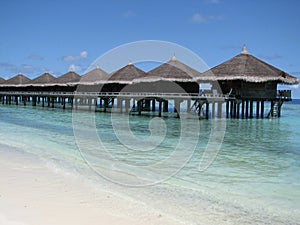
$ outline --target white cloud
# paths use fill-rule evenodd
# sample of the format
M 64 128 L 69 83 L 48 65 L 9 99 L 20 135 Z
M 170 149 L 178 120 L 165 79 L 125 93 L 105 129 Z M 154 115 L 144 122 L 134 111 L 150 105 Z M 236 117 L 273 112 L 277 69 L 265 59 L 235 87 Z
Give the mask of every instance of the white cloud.
M 88 53 L 87 51 L 83 51 L 78 55 L 71 55 L 62 57 L 62 60 L 66 62 L 70 62 L 79 61 L 87 58 L 88 57 Z
M 298 84 L 293 85 L 289 86 L 293 89 L 299 89 L 300 87 L 300 85 Z
M 203 16 L 203 15 L 199 13 L 195 13 L 192 17 L 191 20 L 193 23 L 197 23 L 198 24 L 210 21 L 220 21 L 224 19 L 224 16 L 223 15 L 219 15 L 215 16 L 216 15 L 207 16 Z
M 25 64 L 17 65 L 5 62 L 0 62 L 0 68 L 2 68 L 6 71 L 13 74 L 17 73 L 28 74 L 37 73 L 46 70 L 43 68 L 38 66 L 34 66 L 29 64 Z
M 81 66 L 73 64 L 72 63 L 69 67 L 69 71 L 75 72 L 79 72 L 83 70 L 82 69 Z
M 206 21 L 206 19 L 199 13 L 197 13 L 193 15 L 192 18 L 192 22 L 197 23 L 202 23 Z
M 123 13 L 123 17 L 128 18 L 134 17 L 137 15 L 131 10 L 127 10 L 127 11 Z
M 87 51 L 83 51 L 80 53 L 80 57 L 83 58 L 83 59 L 88 57 L 88 52 Z
M 30 55 L 26 57 L 26 59 L 38 61 L 40 61 L 44 60 L 44 57 L 40 55 L 36 55 L 32 54 L 34 55 Z

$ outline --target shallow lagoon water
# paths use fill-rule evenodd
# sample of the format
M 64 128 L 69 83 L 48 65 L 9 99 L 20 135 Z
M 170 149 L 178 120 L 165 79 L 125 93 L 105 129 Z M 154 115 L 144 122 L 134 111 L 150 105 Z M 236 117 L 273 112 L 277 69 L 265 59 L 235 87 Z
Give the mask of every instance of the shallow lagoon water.
M 56 172 L 81 176 L 90 181 L 95 188 L 111 188 L 133 198 L 139 198 L 149 206 L 171 215 L 189 224 L 212 223 L 221 222 L 225 224 L 300 224 L 300 138 L 300 104 L 284 104 L 282 118 L 272 120 L 262 119 L 226 120 L 226 129 L 221 148 L 210 166 L 205 171 L 198 171 L 199 163 L 208 143 L 208 138 L 211 131 L 212 121 L 200 120 L 200 135 L 195 149 L 183 149 L 183 157 L 188 157 L 188 162 L 183 164 L 179 172 L 156 184 L 143 187 L 130 187 L 122 185 L 122 179 L 136 179 L 140 177 L 151 180 L 155 174 L 159 177 L 173 170 L 171 162 L 169 167 L 161 167 L 161 174 L 149 173 L 146 166 L 169 158 L 180 139 L 182 125 L 180 120 L 173 118 L 164 118 L 165 129 L 165 137 L 161 140 L 160 135 L 153 134 L 152 139 L 158 143 L 152 150 L 135 149 L 124 146 L 115 132 L 110 114 L 100 113 L 95 114 L 95 125 L 97 134 L 107 153 L 111 155 L 114 161 L 109 161 L 97 147 L 97 142 L 88 134 L 94 128 L 85 122 L 81 123 L 81 129 L 86 131 L 86 137 L 81 137 L 91 149 L 83 152 L 78 148 L 78 137 L 74 136 L 72 111 L 57 109 L 47 109 L 16 106 L 0 106 L 0 112 L 1 148 L 11 151 L 17 151 L 36 156 L 45 162 L 46 166 L 53 168 Z M 153 117 L 130 116 L 128 121 L 132 134 L 125 127 L 122 135 L 129 136 L 128 141 L 132 135 L 142 142 L 151 136 L 149 125 Z M 134 176 L 115 163 L 120 162 L 131 165 L 134 170 Z M 125 115 L 115 114 L 113 118 L 117 121 L 123 121 L 129 118 Z M 112 180 L 103 178 L 97 171 L 104 171 Z M 195 131 L 191 129 L 184 134 L 185 139 Z M 90 166 L 97 166 L 102 170 L 96 170 Z M 134 142 L 128 144 L 137 147 Z M 121 182 L 114 182 L 117 178 Z M 82 156 L 89 162 L 85 161 Z

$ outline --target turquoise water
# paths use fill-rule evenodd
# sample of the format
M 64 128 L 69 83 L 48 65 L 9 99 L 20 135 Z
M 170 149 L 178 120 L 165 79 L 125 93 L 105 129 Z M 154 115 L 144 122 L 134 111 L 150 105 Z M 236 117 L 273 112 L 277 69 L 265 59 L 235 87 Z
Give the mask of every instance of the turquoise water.
M 300 108 L 300 104 L 284 104 L 281 119 L 271 119 L 196 121 L 191 118 L 184 119 L 129 116 L 116 113 L 112 116 L 108 113 L 93 113 L 65 111 L 58 109 L 49 109 L 0 105 L 0 129 L 1 133 L 0 148 L 5 150 L 16 151 L 37 156 L 48 166 L 59 172 L 83 177 L 91 182 L 97 188 L 111 188 L 122 193 L 145 202 L 150 207 L 156 208 L 162 212 L 170 214 L 188 224 L 259 224 L 300 224 Z M 207 169 L 199 171 L 199 165 L 204 154 L 212 150 L 208 158 L 211 163 Z M 212 133 L 218 134 L 209 146 L 210 138 Z

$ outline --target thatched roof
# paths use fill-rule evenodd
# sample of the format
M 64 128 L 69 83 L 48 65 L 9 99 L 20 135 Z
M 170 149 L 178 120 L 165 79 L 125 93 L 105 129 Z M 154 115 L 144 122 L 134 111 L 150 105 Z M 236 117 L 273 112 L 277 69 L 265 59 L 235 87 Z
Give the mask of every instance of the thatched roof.
M 60 85 L 74 85 L 78 83 L 80 81 L 81 77 L 81 76 L 76 73 L 72 71 L 71 71 L 61 76 L 56 79 L 56 83 L 58 83 Z
M 38 77 L 26 83 L 27 85 L 40 86 L 52 84 L 55 84 L 57 79 L 57 78 L 46 72 L 47 73 L 45 73 Z
M 147 76 L 146 75 L 146 73 L 142 70 L 136 67 L 131 63 L 128 64 L 128 65 L 112 73 L 107 82 L 108 83 L 123 83 L 127 84 L 132 82 L 135 78 L 136 79 Z
M 0 84 L 4 83 L 6 80 L 1 77 L 0 78 Z
M 168 81 L 189 82 L 194 82 L 196 77 L 197 78 L 201 76 L 201 73 L 181 62 L 177 60 L 175 56 L 173 56 L 173 58 L 169 61 L 155 68 L 147 73 L 147 77 L 144 79 L 140 79 L 140 81 L 147 82 L 163 80 Z
M 89 84 L 91 85 L 95 84 L 99 84 L 106 83 L 109 77 L 109 74 L 103 70 L 98 67 L 94 69 L 81 76 L 80 84 Z
M 3 83 L 2 84 L 1 86 L 17 86 L 22 85 L 28 82 L 29 81 L 31 80 L 22 74 L 19 74 L 7 80 Z
M 213 74 L 217 80 L 243 80 L 249 82 L 259 82 L 276 81 L 287 84 L 295 84 L 299 82 L 298 79 L 271 65 L 264 62 L 248 53 L 245 46 L 244 46 L 243 50 L 240 54 L 225 62 L 203 73 L 204 76 L 208 76 L 209 74 Z

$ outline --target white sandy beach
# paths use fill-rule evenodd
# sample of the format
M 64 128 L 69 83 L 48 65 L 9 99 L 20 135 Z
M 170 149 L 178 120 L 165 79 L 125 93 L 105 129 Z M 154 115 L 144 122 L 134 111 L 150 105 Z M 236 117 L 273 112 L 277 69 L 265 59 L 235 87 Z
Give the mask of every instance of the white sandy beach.
M 0 186 L 0 225 L 77 225 L 128 224 L 178 224 L 178 222 L 167 216 L 160 213 L 154 209 L 149 208 L 145 204 L 106 190 L 97 190 L 88 185 L 79 178 L 69 175 L 62 175 L 49 168 L 45 167 L 43 163 L 32 159 L 22 153 L 9 153 L 0 149 L 0 163 L 1 167 L 0 172 L 1 181 Z

